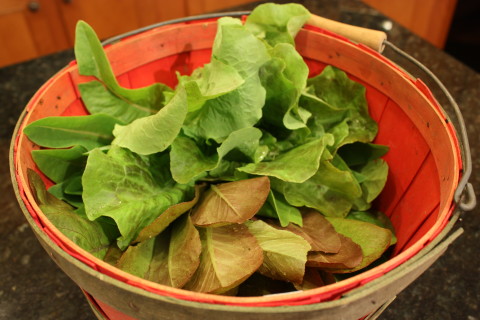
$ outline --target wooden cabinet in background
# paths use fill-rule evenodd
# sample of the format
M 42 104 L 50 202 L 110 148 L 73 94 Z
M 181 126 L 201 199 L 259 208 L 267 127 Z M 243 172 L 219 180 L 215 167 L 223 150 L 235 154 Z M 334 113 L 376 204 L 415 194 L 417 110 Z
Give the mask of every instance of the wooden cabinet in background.
M 223 9 L 229 8 L 243 4 L 253 2 L 256 0 L 187 0 L 188 15 L 197 15 L 209 12 L 217 11 Z
M 0 0 L 0 67 L 10 64 L 19 62 L 72 47 L 74 43 L 75 28 L 76 22 L 80 19 L 87 21 L 96 31 L 101 39 L 106 38 L 158 22 L 190 15 L 196 15 L 219 10 L 254 1 L 255 0 Z M 458 0 L 362 0 L 440 48 L 444 46 L 456 4 Z
M 0 0 L 0 67 L 30 59 L 72 47 L 74 43 L 76 21 L 81 19 L 92 25 L 100 38 L 104 39 L 157 22 L 187 16 L 186 2 L 177 0 L 168 1 L 150 0 Z
M 148 0 L 73 0 L 67 1 L 57 0 L 59 5 L 62 19 L 71 47 L 74 43 L 75 31 L 75 27 L 78 20 L 84 20 L 92 26 L 102 40 L 104 39 L 161 21 L 172 19 L 184 16 L 187 14 L 185 2 L 176 0 L 170 1 Z
M 148 25 L 163 21 L 191 15 L 196 15 L 214 11 L 254 1 L 254 0 L 98 0 L 0 0 L 0 67 L 34 58 L 40 56 L 73 47 L 75 36 L 75 27 L 78 20 L 84 20 L 94 28 L 100 38 L 104 39 Z
M 68 48 L 69 44 L 61 21 L 58 17 L 58 12 L 54 1 L 50 0 L 39 0 L 35 1 L 23 0 L 0 0 L 0 66 L 26 60 L 57 51 Z
M 361 0 L 371 6 L 410 30 L 414 33 L 428 41 L 439 48 L 444 48 L 454 13 L 458 0 L 368 0 Z

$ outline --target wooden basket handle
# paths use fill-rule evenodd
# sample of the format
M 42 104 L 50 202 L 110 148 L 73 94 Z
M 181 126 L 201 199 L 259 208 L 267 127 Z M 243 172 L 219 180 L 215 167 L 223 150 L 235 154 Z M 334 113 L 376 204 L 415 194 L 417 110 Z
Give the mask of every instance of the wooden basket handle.
M 316 15 L 312 15 L 306 23 L 314 26 L 331 31 L 347 38 L 355 42 L 364 44 L 372 49 L 381 53 L 385 47 L 384 42 L 387 37 L 386 33 L 382 31 L 365 28 L 351 25 L 328 19 Z

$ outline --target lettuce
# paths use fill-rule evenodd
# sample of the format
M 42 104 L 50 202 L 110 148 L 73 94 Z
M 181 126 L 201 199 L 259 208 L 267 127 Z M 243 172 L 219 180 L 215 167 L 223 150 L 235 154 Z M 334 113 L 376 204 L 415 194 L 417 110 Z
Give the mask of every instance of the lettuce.
M 296 4 L 278 5 L 269 3 L 257 7 L 243 24 L 241 20 L 228 17 L 219 19 L 210 62 L 186 75 L 177 74 L 178 83 L 174 89 L 158 82 L 143 88 L 131 89 L 120 86 L 94 30 L 84 22 L 78 22 L 75 50 L 80 74 L 97 78 L 78 87 L 90 115 L 78 117 L 50 117 L 33 122 L 23 130 L 33 142 L 44 148 L 33 152 L 33 158 L 40 170 L 56 184 L 47 193 L 38 176 L 31 175 L 30 179 L 42 210 L 57 227 L 81 247 L 129 273 L 158 283 L 200 292 L 227 294 L 246 291 L 241 286 L 263 277 L 289 282 L 299 288 L 308 288 L 332 280 L 331 273 L 349 273 L 367 267 L 395 242 L 392 226 L 387 217 L 370 209 L 372 203 L 384 187 L 388 174 L 388 164 L 381 158 L 389 148 L 372 143 L 379 128 L 369 114 L 364 87 L 337 68 L 328 65 L 320 74 L 308 79 L 309 68 L 295 48 L 294 37 L 311 15 L 303 6 Z

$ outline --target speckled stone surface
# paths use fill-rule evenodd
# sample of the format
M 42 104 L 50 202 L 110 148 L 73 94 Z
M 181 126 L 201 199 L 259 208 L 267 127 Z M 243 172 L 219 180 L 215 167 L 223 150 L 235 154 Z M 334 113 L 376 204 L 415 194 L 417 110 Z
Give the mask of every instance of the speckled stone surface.
M 80 289 L 58 268 L 41 247 L 27 223 L 18 205 L 12 189 L 8 167 L 8 150 L 15 123 L 29 99 L 47 79 L 74 58 L 71 50 L 0 69 L 0 162 L 0 219 L 0 319 L 85 320 L 95 318 Z M 463 214 L 457 226 L 464 228 L 465 232 L 432 267 L 402 292 L 380 317 L 380 319 L 451 319 L 480 320 L 480 278 L 480 207 Z M 466 122 L 473 159 L 473 175 L 471 180 L 476 190 L 480 190 L 480 182 L 477 174 L 480 168 L 479 150 L 480 146 L 480 75 L 456 60 L 405 30 L 394 22 L 388 34 L 389 40 L 428 66 L 444 83 L 459 104 Z M 325 17 L 362 26 L 379 28 L 386 19 L 357 0 L 298 0 L 314 13 Z M 387 50 L 385 55 L 401 63 L 406 63 Z M 255 5 L 246 5 L 234 8 L 240 10 L 251 10 Z

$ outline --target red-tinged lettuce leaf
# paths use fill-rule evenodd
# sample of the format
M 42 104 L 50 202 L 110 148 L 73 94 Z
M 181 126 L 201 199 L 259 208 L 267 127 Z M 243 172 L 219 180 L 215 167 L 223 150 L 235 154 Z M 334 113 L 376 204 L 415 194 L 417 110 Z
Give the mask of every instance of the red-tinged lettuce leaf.
M 245 225 L 231 224 L 225 226 L 213 228 L 211 227 L 203 228 L 199 228 L 202 250 L 199 267 L 191 279 L 183 288 L 191 291 L 211 293 L 221 293 L 226 292 L 240 284 L 257 270 L 263 262 L 263 256 L 262 249 L 254 236 L 250 233 Z
M 391 221 L 385 214 L 379 211 L 375 210 L 368 211 L 351 211 L 346 218 L 356 220 L 362 221 L 374 224 L 380 227 L 388 229 L 392 232 L 392 239 L 390 245 L 394 245 L 397 241 L 397 237 L 395 235 L 395 231 Z
M 149 268 L 146 279 L 173 287 L 180 288 L 184 286 L 190 279 L 197 269 L 200 263 L 200 256 L 202 247 L 198 231 L 193 225 L 189 216 L 185 215 L 174 223 L 171 232 L 167 254 L 164 249 L 160 252 L 156 250 Z
M 123 251 L 120 250 L 116 244 L 117 243 L 114 243 L 110 245 L 107 251 L 105 256 L 104 256 L 103 260 L 111 265 L 116 266 L 119 260 L 123 254 Z
M 134 246 L 129 246 L 125 252 L 118 261 L 116 266 L 121 269 L 132 274 L 154 282 L 178 288 L 182 287 L 190 278 L 196 270 L 200 262 L 201 243 L 198 232 L 187 215 L 174 224 L 171 230 L 166 231 L 153 238 L 149 239 Z
M 306 208 L 302 210 L 303 221 L 303 225 L 302 227 L 292 224 L 289 225 L 284 229 L 294 233 L 304 238 L 311 246 L 311 251 L 320 251 L 328 253 L 339 253 L 341 246 L 341 239 L 339 235 L 328 220 L 323 215 L 316 211 L 311 209 Z
M 354 268 L 360 265 L 363 259 L 363 255 L 361 247 L 355 243 L 349 238 L 339 234 L 339 237 L 341 241 L 341 245 L 340 250 L 336 253 L 327 253 L 318 251 L 310 252 L 308 256 L 307 266 L 311 267 L 326 268 L 332 269 L 333 268 Z
M 270 187 L 269 179 L 266 177 L 260 177 L 215 185 L 211 185 L 209 190 L 204 193 L 199 202 L 192 212 L 192 220 L 196 226 L 210 226 L 221 225 L 229 223 L 243 223 L 255 215 L 263 205 L 269 193 Z
M 45 185 L 39 175 L 34 171 L 29 169 L 27 173 L 30 186 L 36 201 L 42 211 L 51 223 L 62 233 L 76 244 L 96 257 L 102 259 L 106 254 L 110 244 L 110 240 L 99 222 L 95 221 L 91 221 L 75 213 L 74 208 L 47 192 Z
M 203 190 L 206 186 L 204 183 L 199 185 L 195 185 L 195 195 L 192 200 L 179 203 L 173 205 L 167 209 L 151 223 L 141 230 L 139 234 L 134 242 L 141 242 L 154 237 L 161 233 L 164 230 L 175 220 L 183 214 L 191 209 L 198 201 Z
M 390 230 L 380 227 L 370 223 L 355 220 L 332 217 L 326 217 L 334 227 L 337 232 L 349 238 L 361 247 L 363 256 L 361 264 L 354 268 L 348 269 L 332 269 L 331 272 L 340 273 L 350 273 L 364 268 L 382 256 L 385 251 L 390 245 L 392 234 Z
M 303 291 L 313 289 L 334 283 L 336 282 L 334 276 L 330 273 L 320 270 L 322 269 L 306 267 L 304 278 L 302 284 L 295 284 L 295 289 Z
M 288 281 L 294 283 L 302 283 L 305 271 L 305 264 L 307 260 L 307 253 L 311 248 L 308 242 L 303 238 L 289 231 L 283 230 L 279 230 L 269 225 L 260 219 L 255 221 L 249 221 L 245 223 L 250 231 L 257 239 L 263 251 L 264 260 L 258 272 L 273 279 Z

